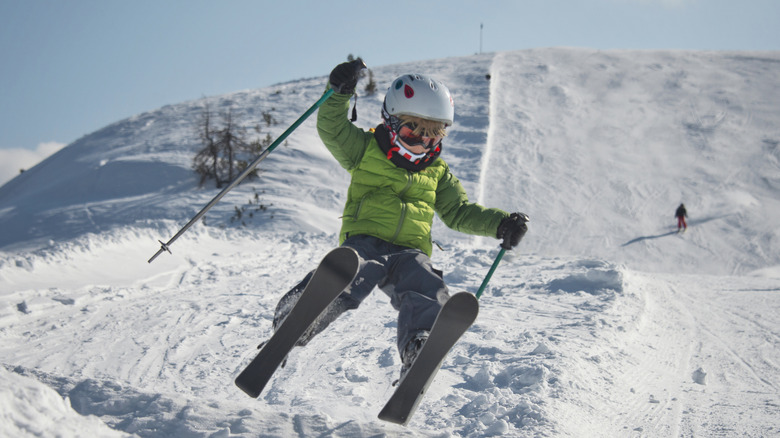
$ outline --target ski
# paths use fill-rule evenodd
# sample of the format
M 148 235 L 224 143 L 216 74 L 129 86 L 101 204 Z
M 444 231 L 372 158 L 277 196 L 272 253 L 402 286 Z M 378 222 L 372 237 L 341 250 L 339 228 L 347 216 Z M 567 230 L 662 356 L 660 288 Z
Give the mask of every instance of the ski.
M 446 302 L 440 311 L 427 339 L 418 356 L 406 374 L 400 381 L 394 393 L 379 414 L 378 419 L 398 424 L 406 425 L 415 411 L 449 351 L 476 319 L 479 308 L 477 297 L 465 291 L 454 295 Z
M 354 249 L 346 247 L 339 247 L 328 253 L 321 262 L 293 308 L 282 323 L 267 342 L 265 342 L 257 355 L 235 379 L 235 384 L 252 398 L 258 397 L 278 367 L 284 360 L 300 338 L 325 309 L 351 284 L 358 271 L 359 259 Z

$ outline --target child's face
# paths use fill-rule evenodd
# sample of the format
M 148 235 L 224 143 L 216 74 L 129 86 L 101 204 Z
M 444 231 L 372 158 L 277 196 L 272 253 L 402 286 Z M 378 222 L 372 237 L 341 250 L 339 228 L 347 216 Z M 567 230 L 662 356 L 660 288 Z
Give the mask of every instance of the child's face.
M 399 139 L 406 149 L 415 154 L 421 154 L 425 153 L 436 146 L 441 143 L 443 136 L 438 136 L 432 137 L 416 135 L 413 132 L 413 128 L 404 124 L 399 131 Z

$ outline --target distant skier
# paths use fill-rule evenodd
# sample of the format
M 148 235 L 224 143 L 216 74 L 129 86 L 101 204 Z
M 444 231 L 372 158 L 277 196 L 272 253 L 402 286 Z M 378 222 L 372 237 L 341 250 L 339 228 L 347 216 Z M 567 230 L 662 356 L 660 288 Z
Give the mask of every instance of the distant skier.
M 678 221 L 678 232 L 687 230 L 687 226 L 685 218 L 687 217 L 687 212 L 685 207 L 682 202 L 677 209 L 675 215 Z
M 449 227 L 465 233 L 502 239 L 502 248 L 510 249 L 518 244 L 526 232 L 528 217 L 521 213 L 510 213 L 469 202 L 465 190 L 440 156 L 447 127 L 453 124 L 454 106 L 450 92 L 443 83 L 424 75 L 406 74 L 394 80 L 387 92 L 382 109 L 382 123 L 368 132 L 352 124 L 347 117 L 349 102 L 365 64 L 359 59 L 336 66 L 330 74 L 328 88 L 336 91 L 318 110 L 317 128 L 320 138 L 334 157 L 351 175 L 340 235 L 340 244 L 355 249 L 360 257 L 360 269 L 353 284 L 340 295 L 297 343 L 301 347 L 345 311 L 357 308 L 376 286 L 389 296 L 392 306 L 398 311 L 397 344 L 403 365 L 402 374 L 408 369 L 424 343 L 439 311 L 450 295 L 441 273 L 434 268 L 430 257 L 432 250 L 431 227 L 435 213 Z M 283 296 L 276 308 L 273 324 L 275 330 L 282 323 L 311 278 L 310 272 L 301 282 Z

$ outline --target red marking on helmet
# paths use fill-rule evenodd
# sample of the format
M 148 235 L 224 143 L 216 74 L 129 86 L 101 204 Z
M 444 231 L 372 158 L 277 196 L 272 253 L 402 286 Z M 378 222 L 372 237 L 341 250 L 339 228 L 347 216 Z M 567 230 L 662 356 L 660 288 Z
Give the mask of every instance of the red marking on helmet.
M 409 85 L 405 85 L 404 89 L 404 93 L 406 98 L 412 98 L 414 95 L 414 90 Z

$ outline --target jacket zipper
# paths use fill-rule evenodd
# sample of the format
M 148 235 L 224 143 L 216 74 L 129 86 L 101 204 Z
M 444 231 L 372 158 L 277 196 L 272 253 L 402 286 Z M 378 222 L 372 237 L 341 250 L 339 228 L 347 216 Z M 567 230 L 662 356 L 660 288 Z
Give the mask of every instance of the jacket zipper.
M 391 239 L 391 243 L 395 243 L 395 242 L 401 231 L 404 222 L 407 209 L 407 204 L 403 198 L 404 195 L 408 190 L 411 186 L 413 181 L 413 176 L 411 172 L 407 170 L 407 184 L 398 195 L 399 199 L 401 200 L 402 206 L 401 214 L 399 220 L 397 228 L 392 238 Z

